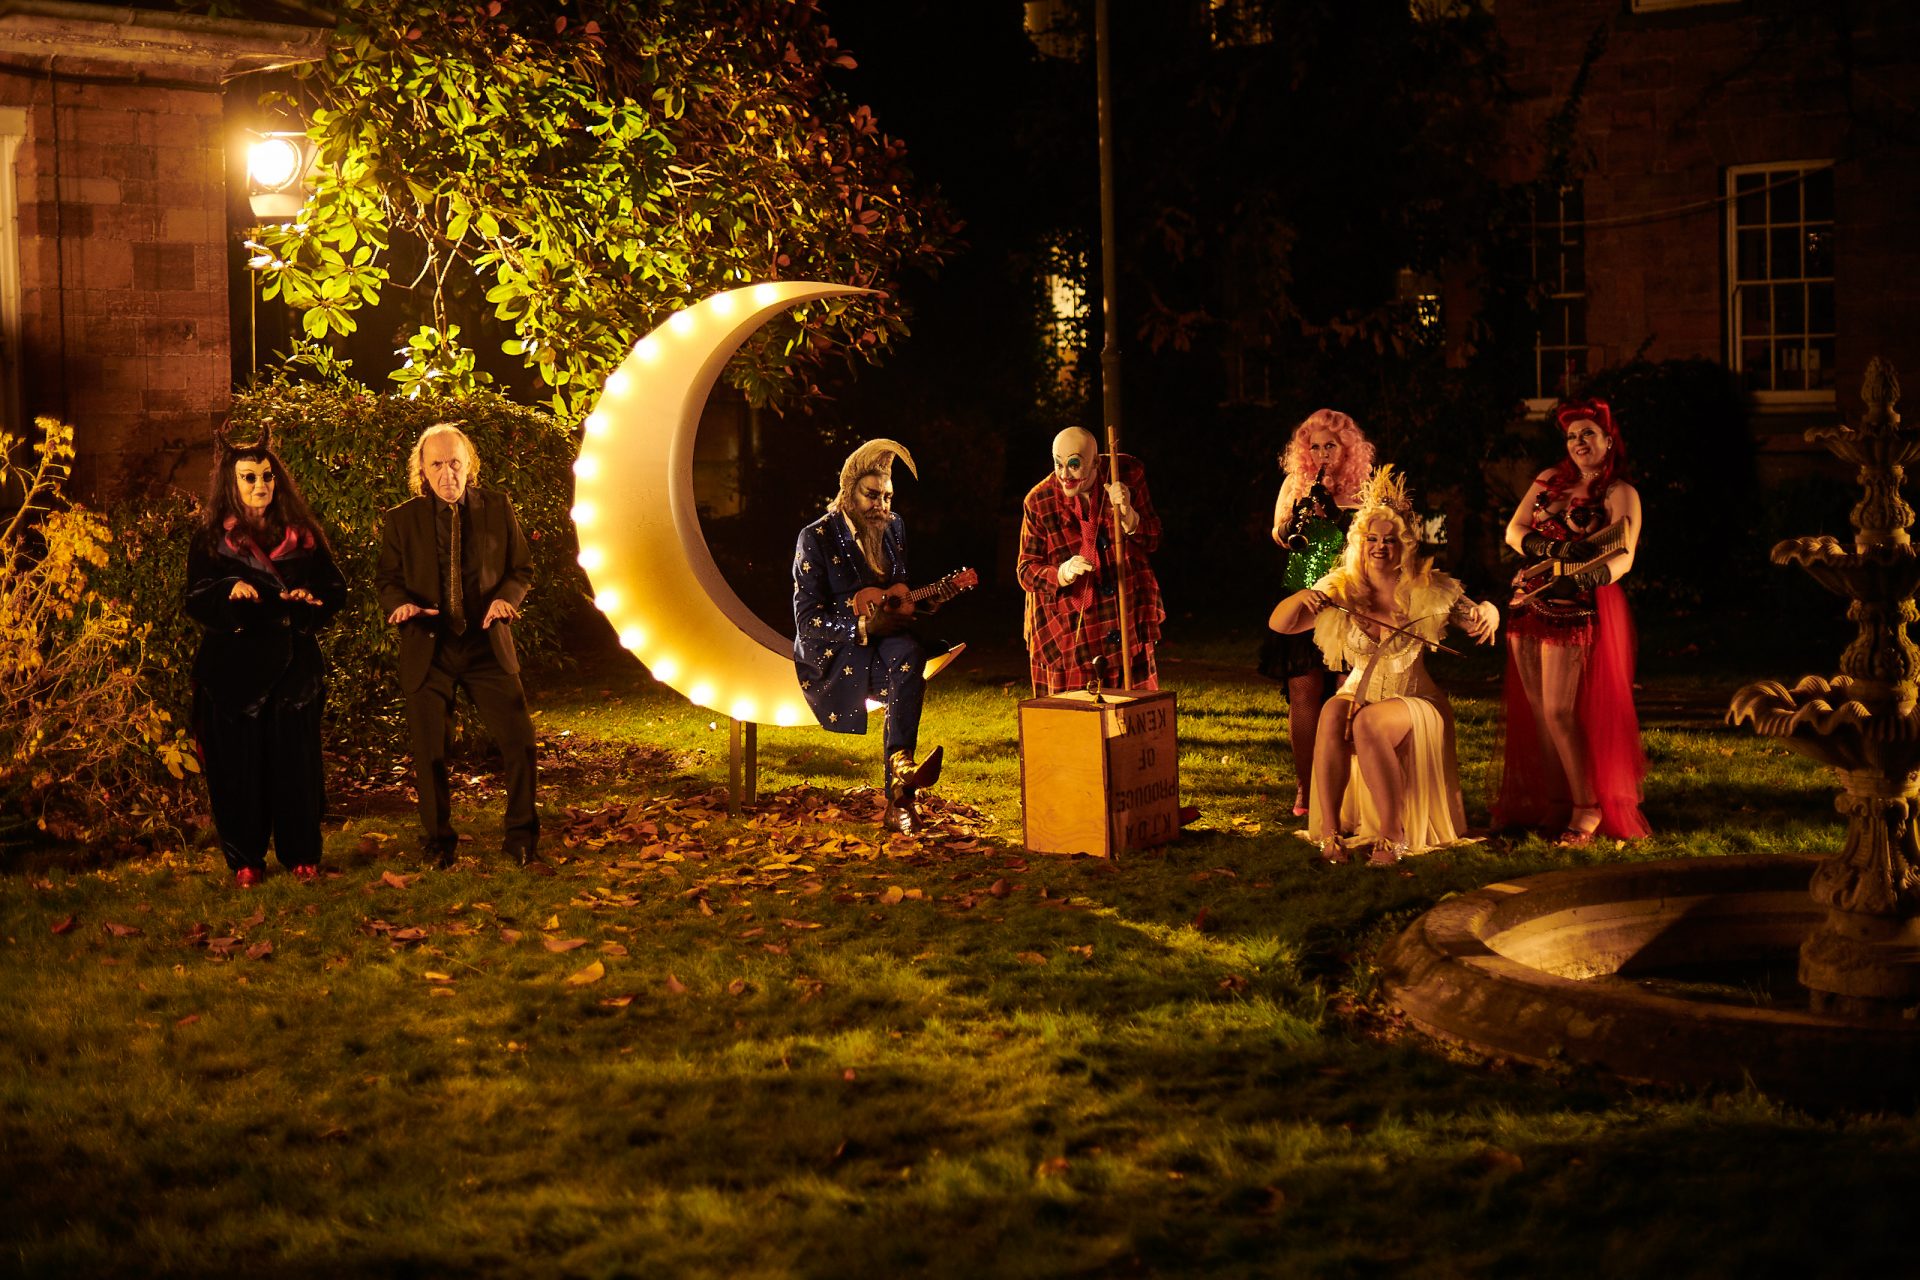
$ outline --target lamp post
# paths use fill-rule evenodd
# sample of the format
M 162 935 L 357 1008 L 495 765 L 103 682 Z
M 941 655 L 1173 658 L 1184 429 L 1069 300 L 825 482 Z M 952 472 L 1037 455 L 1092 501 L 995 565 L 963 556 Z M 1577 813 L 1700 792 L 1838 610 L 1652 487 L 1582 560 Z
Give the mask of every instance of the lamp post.
M 304 132 L 286 130 L 250 131 L 245 153 L 249 206 L 253 219 L 244 244 L 257 255 L 265 252 L 252 236 L 264 224 L 289 221 L 298 215 L 308 195 L 307 176 L 316 152 Z M 257 310 L 259 295 L 256 255 L 248 264 L 249 328 L 249 375 L 257 369 Z

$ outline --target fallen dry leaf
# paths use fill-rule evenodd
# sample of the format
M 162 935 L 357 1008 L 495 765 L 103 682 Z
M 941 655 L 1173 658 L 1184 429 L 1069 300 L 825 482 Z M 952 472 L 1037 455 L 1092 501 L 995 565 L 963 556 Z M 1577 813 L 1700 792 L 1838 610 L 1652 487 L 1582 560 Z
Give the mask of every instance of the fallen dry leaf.
M 623 1008 L 629 1006 L 635 999 L 635 994 L 629 993 L 598 1000 L 598 1004 L 604 1007 Z
M 628 950 L 622 943 L 606 941 L 600 945 L 600 951 L 605 954 L 618 957 L 624 957 L 629 954 Z
M 782 918 L 781 923 L 784 927 L 795 930 L 808 930 L 819 929 L 823 927 L 820 923 L 796 919 Z
M 742 995 L 748 991 L 749 985 L 744 978 L 736 978 L 729 982 L 727 989 L 730 994 L 736 996 Z
M 422 974 L 424 980 L 430 983 L 450 983 L 454 981 L 450 974 L 433 971 L 427 971 Z
M 1248 979 L 1236 973 L 1230 973 L 1218 983 L 1219 989 L 1236 993 L 1246 990 L 1249 984 Z
M 901 902 L 905 896 L 903 889 L 898 884 L 890 887 L 880 895 L 879 901 L 884 904 L 891 905 Z
M 553 914 L 549 919 L 542 927 L 547 930 L 558 930 L 560 927 L 560 922 L 557 914 Z
M 251 960 L 262 960 L 273 953 L 273 944 L 269 941 L 263 940 L 247 948 L 245 953 L 247 958 Z
M 428 935 L 426 929 L 419 927 L 406 927 L 392 932 L 389 936 L 395 941 L 406 943 L 424 940 Z
M 139 927 L 113 922 L 107 922 L 102 926 L 108 933 L 117 938 L 121 938 L 141 935 L 142 931 Z
M 1016 954 L 1019 960 L 1030 965 L 1044 965 L 1048 963 L 1047 957 L 1040 953 L 1031 951 L 1024 951 Z
M 684 984 L 673 974 L 668 973 L 665 984 L 666 988 L 671 994 L 680 995 L 688 994 L 689 988 Z
M 451 986 L 434 986 L 429 989 L 430 996 L 440 997 L 445 996 L 453 996 L 455 993 L 455 988 Z
M 988 890 L 989 895 L 998 898 L 1007 897 L 1012 891 L 1009 883 L 1005 878 L 995 880 Z
M 543 937 L 542 941 L 544 946 L 549 952 L 562 953 L 573 950 L 584 945 L 588 940 L 584 938 L 558 939 L 551 937 Z
M 1033 1175 L 1037 1178 L 1046 1178 L 1064 1175 L 1070 1169 L 1070 1161 L 1064 1156 L 1056 1156 L 1042 1161 L 1036 1167 Z
M 509 944 L 517 943 L 521 939 L 522 935 L 520 931 L 503 927 L 500 931 L 500 935 L 503 941 Z
M 1092 959 L 1094 947 L 1089 944 L 1082 946 L 1069 946 L 1068 950 L 1073 953 L 1080 956 L 1085 959 Z
M 1481 1159 L 1490 1170 L 1506 1173 L 1518 1173 L 1524 1169 L 1524 1163 L 1521 1157 L 1515 1153 L 1501 1148 L 1491 1147 L 1482 1152 Z
M 843 1081 L 851 1082 L 857 1081 L 857 1071 L 850 1067 L 844 1070 L 842 1074 Z
M 200 1020 L 200 1014 L 189 1014 L 177 1020 L 174 1025 L 177 1027 L 184 1027 L 195 1023 Z
M 397 889 L 406 889 L 417 877 L 417 873 L 404 875 L 398 874 L 391 871 L 383 871 L 380 882 Z
M 606 970 L 603 962 L 596 960 L 564 979 L 566 985 L 582 986 L 597 982 L 605 976 Z
M 77 919 L 70 913 L 51 927 L 51 934 L 58 935 L 69 933 L 74 927 Z
M 245 928 L 257 927 L 265 922 L 266 918 L 264 907 L 259 907 L 254 914 L 242 921 L 240 927 Z

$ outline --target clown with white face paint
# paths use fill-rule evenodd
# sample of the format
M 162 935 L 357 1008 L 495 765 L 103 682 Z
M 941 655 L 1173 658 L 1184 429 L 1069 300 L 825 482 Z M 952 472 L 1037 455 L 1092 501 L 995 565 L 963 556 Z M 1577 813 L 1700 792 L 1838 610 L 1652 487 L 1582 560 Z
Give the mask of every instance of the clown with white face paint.
M 1453 624 L 1481 643 L 1492 643 L 1500 620 L 1494 605 L 1467 599 L 1459 582 L 1435 570 L 1420 551 L 1415 518 L 1400 478 L 1384 465 L 1369 480 L 1351 524 L 1341 565 L 1313 586 L 1289 596 L 1274 611 L 1269 626 L 1289 635 L 1311 630 L 1330 668 L 1348 673 L 1321 713 L 1307 834 L 1326 863 L 1347 863 L 1355 846 L 1367 848 L 1369 866 L 1391 866 L 1403 857 L 1459 841 L 1465 828 L 1449 704 L 1425 668 L 1424 654 Z
M 1090 432 L 1071 427 L 1055 436 L 1051 447 L 1052 473 L 1025 496 L 1017 575 L 1026 594 L 1025 633 L 1035 696 L 1083 688 L 1092 682 L 1094 658 L 1105 657 L 1108 685 L 1118 686 L 1122 672 L 1118 557 L 1113 543 L 1113 514 L 1117 512 L 1123 540 L 1134 688 L 1158 688 L 1154 654 L 1164 616 L 1159 587 L 1147 558 L 1158 548 L 1162 528 L 1150 496 L 1142 463 L 1121 453 L 1117 479 Z

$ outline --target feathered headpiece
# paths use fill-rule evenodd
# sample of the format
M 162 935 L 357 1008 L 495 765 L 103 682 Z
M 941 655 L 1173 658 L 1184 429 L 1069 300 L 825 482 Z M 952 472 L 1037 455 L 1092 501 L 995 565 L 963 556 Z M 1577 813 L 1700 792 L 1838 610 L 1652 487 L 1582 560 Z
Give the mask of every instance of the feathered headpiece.
M 1404 474 L 1397 472 L 1391 463 L 1383 463 L 1371 472 L 1360 493 L 1360 502 L 1354 518 L 1356 524 L 1372 515 L 1381 514 L 1377 508 L 1388 507 L 1403 520 L 1414 519 L 1412 504 L 1407 492 Z
M 902 445 L 890 439 L 876 438 L 863 443 L 848 456 L 841 469 L 837 503 L 844 503 L 861 477 L 870 474 L 890 475 L 893 458 L 898 457 L 917 481 L 917 470 L 910 452 Z
M 1445 515 L 1425 519 L 1416 511 L 1408 492 L 1404 473 L 1397 472 L 1391 463 L 1384 463 L 1371 473 L 1360 494 L 1360 503 L 1354 514 L 1350 530 L 1360 530 L 1367 520 L 1383 514 L 1393 516 L 1418 544 L 1437 546 L 1446 544 Z

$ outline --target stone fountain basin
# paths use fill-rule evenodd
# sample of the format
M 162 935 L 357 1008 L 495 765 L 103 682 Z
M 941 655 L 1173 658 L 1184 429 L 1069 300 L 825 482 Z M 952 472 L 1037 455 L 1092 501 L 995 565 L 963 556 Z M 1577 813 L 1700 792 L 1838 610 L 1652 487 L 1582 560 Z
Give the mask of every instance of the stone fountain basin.
M 1920 1093 L 1920 1021 L 1851 1020 L 1812 1013 L 1801 992 L 1784 999 L 1742 994 L 1739 974 L 1750 974 L 1757 992 L 1769 974 L 1793 973 L 1798 946 L 1824 915 L 1807 894 L 1816 858 L 1774 855 L 1662 861 L 1557 872 L 1495 884 L 1444 902 L 1421 917 L 1383 951 L 1379 963 L 1387 998 L 1426 1033 L 1488 1054 L 1545 1065 L 1585 1064 L 1630 1080 L 1697 1086 L 1755 1086 L 1775 1096 L 1808 1105 L 1910 1105 Z M 1683 996 L 1666 980 L 1712 971 L 1721 982 Z

